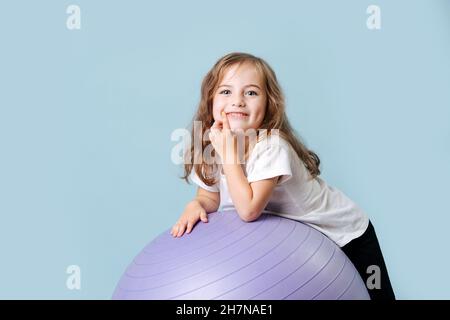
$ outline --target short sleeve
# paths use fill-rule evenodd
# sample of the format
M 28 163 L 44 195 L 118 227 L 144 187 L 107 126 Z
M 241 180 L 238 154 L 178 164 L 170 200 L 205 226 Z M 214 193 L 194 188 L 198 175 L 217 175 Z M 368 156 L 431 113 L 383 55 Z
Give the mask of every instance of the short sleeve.
M 277 184 L 281 184 L 292 178 L 291 159 L 291 155 L 289 145 L 281 140 L 276 140 L 276 144 L 271 138 L 269 141 L 262 141 L 257 143 L 249 159 L 247 167 L 247 178 L 248 182 L 252 182 L 260 180 L 269 179 L 274 177 L 281 176 L 281 177 Z
M 203 181 L 199 178 L 194 169 L 192 169 L 192 170 L 189 177 L 190 177 L 191 181 L 198 185 L 200 187 L 208 191 L 213 192 L 219 192 L 220 190 L 217 182 L 216 184 L 215 184 L 211 186 L 206 185 Z

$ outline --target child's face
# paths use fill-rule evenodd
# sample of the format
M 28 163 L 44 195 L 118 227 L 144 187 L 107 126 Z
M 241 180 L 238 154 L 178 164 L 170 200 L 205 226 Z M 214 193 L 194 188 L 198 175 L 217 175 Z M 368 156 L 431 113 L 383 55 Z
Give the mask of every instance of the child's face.
M 248 63 L 244 63 L 239 66 L 237 64 L 230 67 L 226 71 L 214 95 L 213 102 L 213 114 L 214 120 L 222 120 L 221 113 L 223 110 L 227 115 L 231 130 L 241 129 L 246 130 L 250 128 L 258 129 L 262 123 L 265 113 L 267 97 L 263 85 L 262 81 L 255 67 Z

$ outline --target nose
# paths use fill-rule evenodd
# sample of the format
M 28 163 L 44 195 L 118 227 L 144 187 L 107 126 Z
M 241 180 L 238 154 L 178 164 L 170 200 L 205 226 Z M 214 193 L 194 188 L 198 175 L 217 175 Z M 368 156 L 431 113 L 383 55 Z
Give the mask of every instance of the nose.
M 232 104 L 233 107 L 237 106 L 238 107 L 243 107 L 244 105 L 244 103 L 240 97 L 238 97 Z

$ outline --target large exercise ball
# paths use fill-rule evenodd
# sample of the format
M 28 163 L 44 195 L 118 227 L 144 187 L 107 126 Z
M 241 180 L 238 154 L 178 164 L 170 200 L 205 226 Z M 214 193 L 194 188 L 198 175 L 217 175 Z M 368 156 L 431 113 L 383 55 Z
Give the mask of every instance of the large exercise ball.
M 318 231 L 302 223 L 266 213 L 254 222 L 243 222 L 235 211 L 221 211 L 209 214 L 209 223 L 199 222 L 190 234 L 186 234 L 179 238 L 173 238 L 168 230 L 161 234 L 144 248 L 129 266 L 117 285 L 112 299 L 223 299 L 242 300 L 257 299 L 261 300 L 302 299 L 370 299 L 363 281 L 351 262 L 335 243 Z

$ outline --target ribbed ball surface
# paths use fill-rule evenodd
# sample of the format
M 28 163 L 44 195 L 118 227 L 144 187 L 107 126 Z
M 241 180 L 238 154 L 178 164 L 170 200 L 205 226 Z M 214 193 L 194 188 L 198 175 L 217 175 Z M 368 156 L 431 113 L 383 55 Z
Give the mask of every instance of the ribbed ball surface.
M 257 299 L 261 300 L 300 299 L 369 299 L 368 293 L 361 278 L 351 262 L 335 243 L 316 230 L 302 223 L 272 215 L 263 215 L 257 221 L 249 223 L 243 222 L 234 210 L 208 214 L 209 223 L 199 222 L 191 233 L 180 238 L 173 238 L 168 230 L 156 238 L 142 250 L 127 269 L 119 282 L 113 295 L 113 299 L 234 299 L 240 300 Z

